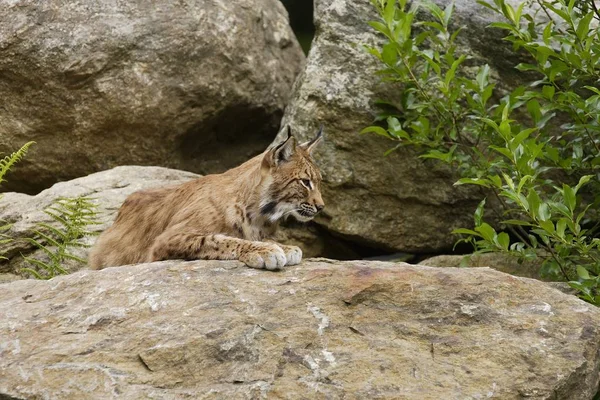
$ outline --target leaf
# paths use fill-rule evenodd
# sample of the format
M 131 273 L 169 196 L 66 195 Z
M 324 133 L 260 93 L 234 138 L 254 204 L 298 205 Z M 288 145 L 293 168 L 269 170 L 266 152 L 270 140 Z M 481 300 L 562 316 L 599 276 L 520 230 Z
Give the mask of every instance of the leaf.
M 508 234 L 504 232 L 500 232 L 497 237 L 497 241 L 500 246 L 503 250 L 508 251 L 508 250 L 510 243 L 510 238 Z
M 469 229 L 461 228 L 459 228 L 452 231 L 452 234 L 464 234 L 480 237 L 482 236 L 479 233 Z
M 540 105 L 538 101 L 534 99 L 533 99 L 527 102 L 527 109 L 533 120 L 536 124 L 539 122 L 542 117 L 542 114 L 540 110 Z
M 530 223 L 525 221 L 514 219 L 510 219 L 508 220 L 503 220 L 502 223 L 511 225 L 528 226 L 534 226 Z
M 510 160 L 512 160 L 513 155 L 509 149 L 501 147 L 495 146 L 489 146 L 489 148 L 501 154 Z
M 538 212 L 538 216 L 540 220 L 545 221 L 549 220 L 551 218 L 551 214 L 547 203 L 542 203 L 539 205 Z
M 513 180 L 510 176 L 503 172 L 502 174 L 504 179 L 504 180 L 509 187 L 510 189 L 514 191 L 515 189 L 514 181 Z
M 476 78 L 476 81 L 480 90 L 483 90 L 488 85 L 489 79 L 490 68 L 488 64 L 485 64 L 479 68 Z
M 475 226 L 478 226 L 482 224 L 482 219 L 484 212 L 484 207 L 486 203 L 486 198 L 484 198 L 478 205 L 474 213 L 474 218 Z
M 590 181 L 594 176 L 595 175 L 585 175 L 580 178 L 580 179 L 574 190 L 576 192 L 578 192 L 579 189 Z
M 435 150 L 430 150 L 426 153 L 419 156 L 419 158 L 428 159 L 437 159 L 446 162 L 450 162 L 452 157 L 452 153 L 450 152 L 443 152 L 433 149 Z
M 515 68 L 520 71 L 537 71 L 538 69 L 538 67 L 536 65 L 524 63 L 519 63 Z
M 554 96 L 555 91 L 555 87 L 551 85 L 544 85 L 542 88 L 542 93 L 544 97 L 550 100 L 552 100 Z
M 502 182 L 501 178 L 497 175 L 490 175 L 492 176 L 488 176 L 488 177 L 495 187 L 499 188 L 502 187 Z
M 571 212 L 573 212 L 576 206 L 576 194 L 575 190 L 568 185 L 563 183 L 563 187 L 562 192 L 565 203 Z
M 567 220 L 564 218 L 562 218 L 557 222 L 556 227 L 556 232 L 558 236 L 562 239 L 566 238 L 565 237 L 565 232 L 567 224 Z
M 516 148 L 526 139 L 534 132 L 536 131 L 536 128 L 531 128 L 522 131 L 509 141 L 509 146 L 511 150 L 511 151 L 515 151 Z
M 554 224 L 550 221 L 544 220 L 546 221 L 539 221 L 539 224 L 544 230 L 545 231 L 549 233 L 555 233 Z
M 398 55 L 396 50 L 396 46 L 394 42 L 389 42 L 383 46 L 381 56 L 382 60 L 387 64 L 391 66 L 393 66 L 396 64 Z
M 477 3 L 492 10 L 497 13 L 500 13 L 500 11 L 498 8 L 494 7 L 490 4 L 487 2 L 483 0 L 477 0 Z
M 447 72 L 445 78 L 445 82 L 446 86 L 449 86 L 452 80 L 454 79 L 456 71 L 459 65 L 466 59 L 466 55 L 461 55 L 458 59 L 453 62 L 450 68 Z
M 588 35 L 590 24 L 591 21 L 594 15 L 592 12 L 588 12 L 579 22 L 576 30 L 576 34 L 578 38 L 582 41 L 585 40 Z M 591 1 L 595 1 L 597 0 L 593 0 Z
M 447 26 L 448 26 L 450 19 L 453 13 L 454 7 L 454 3 L 452 0 L 446 7 L 444 10 L 444 25 Z
M 577 274 L 581 279 L 587 280 L 591 279 L 589 273 L 585 268 L 580 265 L 579 264 L 576 268 Z
M 489 242 L 494 242 L 494 238 L 496 237 L 496 231 L 490 225 L 486 223 L 482 223 L 482 224 L 476 227 L 475 230 L 480 233 L 483 238 Z
M 488 179 L 478 178 L 462 178 L 460 179 L 454 183 L 454 186 L 457 186 L 465 184 L 473 184 L 486 187 L 490 187 L 490 183 L 491 183 Z
M 508 24 L 508 23 L 499 22 L 495 22 L 490 24 L 487 26 L 491 27 L 509 30 L 510 31 L 516 31 L 516 30 L 513 25 Z
M 585 86 L 583 87 L 591 91 L 592 91 L 597 94 L 600 95 L 600 89 L 592 86 Z
M 388 27 L 384 24 L 378 21 L 369 21 L 368 24 L 377 31 L 387 36 L 389 36 L 389 32 Z
M 531 188 L 533 189 L 530 189 L 527 195 L 527 202 L 529 206 L 528 210 L 533 217 L 533 218 L 537 218 L 541 202 L 542 202 L 540 197 L 535 189 Z
M 548 203 L 552 210 L 556 211 L 568 218 L 570 218 L 572 215 L 568 208 L 565 204 L 557 202 L 548 202 Z
M 382 136 L 389 138 L 390 138 L 390 136 L 387 131 L 383 128 L 378 126 L 369 126 L 360 131 L 360 134 L 371 133 L 375 133 Z
M 383 17 L 388 26 L 391 26 L 393 22 L 394 17 L 396 8 L 396 0 L 387 0 L 383 15 Z
M 552 28 L 553 24 L 552 21 L 551 21 L 546 24 L 546 26 L 543 32 L 543 40 L 546 45 L 550 45 L 550 41 L 552 33 Z

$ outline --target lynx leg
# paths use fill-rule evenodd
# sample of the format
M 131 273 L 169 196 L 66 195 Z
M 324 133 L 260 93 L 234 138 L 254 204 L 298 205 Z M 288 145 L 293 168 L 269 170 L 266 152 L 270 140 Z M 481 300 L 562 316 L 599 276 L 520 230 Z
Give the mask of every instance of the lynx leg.
M 270 270 L 277 270 L 285 266 L 287 260 L 284 252 L 279 246 L 269 243 L 250 241 L 219 234 L 213 235 L 204 235 L 195 231 L 179 232 L 167 231 L 157 238 L 150 251 L 152 261 L 172 259 L 188 259 L 238 260 L 253 268 L 264 268 Z

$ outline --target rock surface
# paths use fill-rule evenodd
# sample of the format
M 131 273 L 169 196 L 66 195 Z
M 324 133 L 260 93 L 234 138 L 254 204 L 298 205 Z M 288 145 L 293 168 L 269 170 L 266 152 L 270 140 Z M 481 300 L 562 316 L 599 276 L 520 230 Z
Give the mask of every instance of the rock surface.
M 600 310 L 534 280 L 515 277 L 485 268 L 464 269 L 427 267 L 377 262 L 333 262 L 322 259 L 307 262 L 279 273 L 248 269 L 235 262 L 176 261 L 77 273 L 47 281 L 21 281 L 0 285 L 0 396 L 12 399 L 159 399 L 358 398 L 381 399 L 591 399 L 599 384 Z
M 423 260 L 418 264 L 436 267 L 488 267 L 513 275 L 537 279 L 544 279 L 540 274 L 541 263 L 533 261 L 525 261 L 519 265 L 518 258 L 511 256 L 498 253 L 486 253 L 475 255 L 466 256 L 460 255 L 442 255 L 436 256 Z
M 100 233 L 111 225 L 119 208 L 128 195 L 139 190 L 181 183 L 200 176 L 193 173 L 159 167 L 123 166 L 65 182 L 58 183 L 34 196 L 13 192 L 4 194 L 0 202 L 0 221 L 13 223 L 11 230 L 6 233 L 16 240 L 6 244 L 0 244 L 0 253 L 8 258 L 7 262 L 0 261 L 0 283 L 18 278 L 19 268 L 32 266 L 22 260 L 21 254 L 38 259 L 43 258 L 43 252 L 23 239 L 34 237 L 34 231 L 39 223 L 54 223 L 43 211 L 60 197 L 71 197 L 86 196 L 94 198 L 98 208 L 99 225 L 91 227 L 93 231 Z M 306 256 L 326 255 L 350 258 L 355 254 L 346 246 L 313 226 L 299 223 L 291 225 L 296 229 L 281 229 L 276 239 L 282 242 L 300 246 Z M 76 248 L 71 251 L 82 259 L 87 259 L 89 248 Z M 66 262 L 67 271 L 73 272 L 83 267 L 79 262 Z M 98 236 L 91 236 L 80 241 L 92 246 Z
M 381 249 L 412 253 L 438 253 L 451 248 L 457 238 L 450 234 L 453 228 L 472 226 L 472 214 L 482 196 L 476 188 L 463 186 L 453 187 L 456 178 L 450 170 L 435 162 L 418 159 L 410 149 L 401 149 L 384 158 L 383 153 L 394 143 L 375 135 L 358 135 L 361 130 L 372 123 L 375 111 L 374 102 L 380 99 L 394 99 L 395 88 L 381 84 L 375 73 L 381 67 L 376 59 L 362 49 L 361 44 L 372 45 L 380 40 L 366 22 L 377 18 L 369 1 L 347 0 L 316 0 L 315 5 L 315 18 L 317 30 L 304 71 L 296 81 L 290 102 L 281 125 L 290 124 L 302 140 L 311 139 L 321 123 L 325 128 L 325 141 L 315 155 L 324 175 L 323 191 L 326 207 L 322 216 L 316 221 L 334 234 L 356 242 Z M 510 45 L 502 44 L 499 32 L 485 28 L 492 21 L 491 12 L 473 1 L 456 1 L 455 13 L 457 25 L 465 25 L 463 46 L 473 58 L 472 62 L 478 64 L 489 63 L 501 87 L 515 85 L 517 72 L 513 70 Z M 450 2 L 435 1 L 443 6 Z
M 0 0 L 0 96 L 3 100 L 0 116 L 0 154 L 6 154 L 33 139 L 38 143 L 11 177 L 5 189 L 34 193 L 55 183 L 119 165 L 157 165 L 205 173 L 225 170 L 264 150 L 275 135 L 294 80 L 302 67 L 304 56 L 288 23 L 287 11 L 278 0 L 246 0 L 126 1 L 63 2 L 58 0 L 20 1 Z

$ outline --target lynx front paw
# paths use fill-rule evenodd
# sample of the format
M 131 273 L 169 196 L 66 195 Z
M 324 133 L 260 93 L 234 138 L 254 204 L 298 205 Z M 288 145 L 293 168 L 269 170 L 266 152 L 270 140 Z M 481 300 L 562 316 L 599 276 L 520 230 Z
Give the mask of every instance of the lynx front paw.
M 303 253 L 302 252 L 302 251 L 299 247 L 295 246 L 286 246 L 280 245 L 283 250 L 285 254 L 287 262 L 286 261 L 286 266 L 291 266 L 299 264 L 301 262 Z
M 248 266 L 254 268 L 273 270 L 278 270 L 282 268 L 286 265 L 286 255 L 282 249 L 279 246 L 270 244 L 266 244 L 261 246 L 257 246 L 240 255 L 239 260 Z

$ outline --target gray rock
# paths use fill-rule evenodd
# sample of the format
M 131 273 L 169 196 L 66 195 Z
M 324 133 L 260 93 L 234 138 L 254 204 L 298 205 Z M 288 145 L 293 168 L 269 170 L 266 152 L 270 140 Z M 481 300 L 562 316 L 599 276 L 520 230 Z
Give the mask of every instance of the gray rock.
M 46 281 L 27 280 L 0 285 L 0 397 L 20 399 L 209 399 L 307 398 L 450 399 L 591 399 L 598 386 L 600 366 L 600 309 L 534 280 L 510 276 L 487 268 L 459 269 L 360 261 L 340 262 L 324 260 L 306 262 L 278 273 L 249 269 L 236 262 L 175 261 L 76 273 Z
M 205 173 L 226 170 L 262 151 L 275 135 L 294 80 L 302 67 L 304 56 L 289 26 L 287 13 L 278 0 L 248 0 L 122 1 L 20 1 L 0 0 L 0 96 L 3 100 L 0 115 L 0 154 L 7 154 L 26 141 L 35 140 L 37 144 L 11 177 L 5 189 L 33 193 L 61 181 L 122 165 L 157 165 Z
M 452 170 L 433 161 L 420 160 L 411 149 L 401 149 L 384 158 L 383 153 L 395 143 L 374 135 L 359 135 L 360 130 L 372 123 L 375 111 L 374 102 L 379 99 L 393 99 L 398 90 L 388 84 L 381 84 L 375 73 L 381 66 L 377 60 L 361 48 L 363 44 L 373 45 L 381 40 L 366 23 L 376 18 L 374 10 L 367 1 L 347 0 L 317 0 L 315 6 L 316 35 L 304 71 L 296 81 L 292 97 L 281 125 L 290 124 L 302 140 L 310 139 L 320 124 L 325 126 L 325 140 L 315 156 L 324 174 L 323 191 L 326 207 L 322 215 L 316 222 L 332 233 L 346 239 L 381 249 L 412 253 L 438 253 L 451 247 L 457 238 L 450 233 L 454 228 L 471 226 L 473 212 L 483 196 L 477 188 L 464 186 L 453 187 L 456 177 Z M 500 40 L 500 32 L 485 28 L 493 19 L 490 12 L 473 1 L 456 2 L 456 24 L 465 24 L 463 47 L 473 56 L 475 63 L 490 63 L 495 77 L 501 82 L 500 87 L 515 85 L 516 73 L 512 71 L 514 58 L 507 57 L 513 50 Z M 438 1 L 442 6 L 450 2 Z

